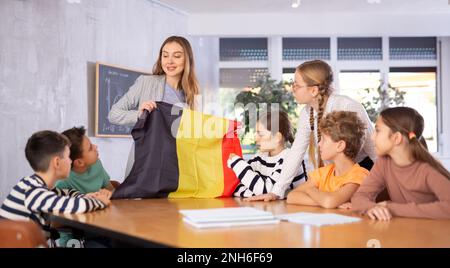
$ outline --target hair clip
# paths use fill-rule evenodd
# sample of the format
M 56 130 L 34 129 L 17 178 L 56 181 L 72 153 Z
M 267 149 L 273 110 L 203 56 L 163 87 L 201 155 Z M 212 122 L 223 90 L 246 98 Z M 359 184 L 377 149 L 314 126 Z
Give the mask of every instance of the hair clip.
M 411 139 L 416 138 L 416 134 L 413 132 L 409 132 L 409 134 L 408 135 L 410 140 L 413 140 Z

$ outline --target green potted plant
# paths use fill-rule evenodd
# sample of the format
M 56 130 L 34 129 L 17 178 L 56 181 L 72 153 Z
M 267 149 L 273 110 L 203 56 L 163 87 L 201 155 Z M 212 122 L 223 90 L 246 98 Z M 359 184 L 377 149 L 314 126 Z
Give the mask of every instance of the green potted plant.
M 364 91 L 366 91 L 368 95 L 372 95 L 373 96 L 371 100 L 362 103 L 368 114 L 372 122 L 375 122 L 379 113 L 385 109 L 392 106 L 400 106 L 405 104 L 404 96 L 406 92 L 400 90 L 399 88 L 393 87 L 388 83 L 384 89 L 384 83 L 381 79 L 380 84 L 377 88 L 365 88 Z

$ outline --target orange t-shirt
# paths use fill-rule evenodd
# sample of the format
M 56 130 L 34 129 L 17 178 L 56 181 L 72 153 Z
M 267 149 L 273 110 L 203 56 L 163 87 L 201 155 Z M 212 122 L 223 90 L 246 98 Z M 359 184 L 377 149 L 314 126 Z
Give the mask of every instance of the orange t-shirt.
M 320 191 L 327 192 L 334 192 L 340 189 L 344 185 L 349 183 L 353 183 L 361 185 L 364 178 L 369 175 L 369 171 L 367 169 L 363 168 L 356 163 L 345 175 L 341 176 L 334 176 L 335 164 L 330 164 L 324 167 L 315 170 L 311 172 L 308 176 Z

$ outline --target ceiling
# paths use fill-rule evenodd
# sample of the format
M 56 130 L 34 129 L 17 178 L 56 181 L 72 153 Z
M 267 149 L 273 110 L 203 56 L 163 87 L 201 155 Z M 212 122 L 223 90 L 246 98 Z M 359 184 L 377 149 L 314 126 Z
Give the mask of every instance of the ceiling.
M 291 8 L 292 0 L 158 0 L 157 2 L 167 5 L 190 14 L 215 13 L 312 13 L 346 13 L 350 12 L 365 13 L 417 13 L 421 14 L 438 13 L 450 13 L 450 0 L 300 0 L 301 4 L 298 8 Z M 367 2 L 376 2 L 379 1 L 379 4 L 370 4 Z

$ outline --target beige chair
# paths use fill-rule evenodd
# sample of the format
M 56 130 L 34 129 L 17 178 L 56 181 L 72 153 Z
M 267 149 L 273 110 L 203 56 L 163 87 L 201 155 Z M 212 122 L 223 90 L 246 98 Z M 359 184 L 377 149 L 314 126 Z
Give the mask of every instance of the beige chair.
M 28 248 L 47 247 L 46 239 L 42 230 L 39 225 L 34 222 L 19 221 L 15 221 L 3 219 L 0 219 L 0 248 Z

